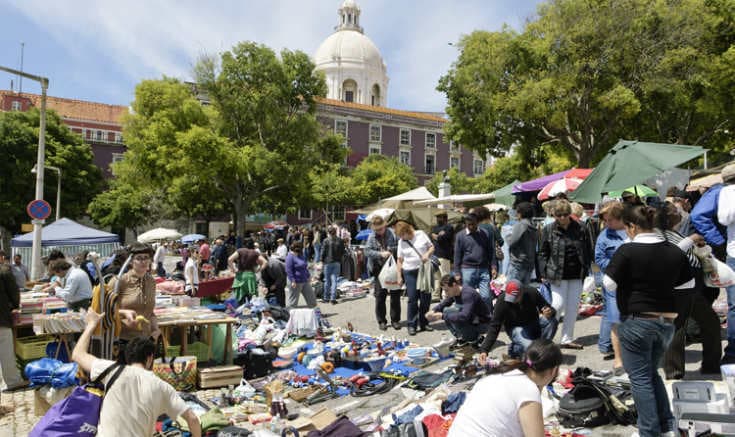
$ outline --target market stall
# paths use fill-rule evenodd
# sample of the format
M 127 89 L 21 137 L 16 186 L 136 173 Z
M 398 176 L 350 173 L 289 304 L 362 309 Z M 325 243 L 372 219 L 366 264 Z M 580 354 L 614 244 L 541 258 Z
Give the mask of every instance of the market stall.
M 44 226 L 42 230 L 42 256 L 48 255 L 53 250 L 60 250 L 67 256 L 76 254 L 84 251 L 95 252 L 102 257 L 108 256 L 120 248 L 119 237 L 115 234 L 102 231 L 85 226 L 66 218 L 61 218 L 48 225 Z M 11 247 L 13 255 L 20 254 L 22 258 L 30 260 L 33 241 L 33 232 L 14 237 L 11 241 Z

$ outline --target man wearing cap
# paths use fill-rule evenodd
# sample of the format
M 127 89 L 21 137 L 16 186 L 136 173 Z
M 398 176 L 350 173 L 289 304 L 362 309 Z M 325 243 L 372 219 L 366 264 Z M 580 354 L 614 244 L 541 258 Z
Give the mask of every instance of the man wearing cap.
M 705 192 L 690 214 L 691 222 L 698 233 L 702 235 L 708 244 L 712 246 L 715 254 L 722 256 L 722 251 L 724 247 L 726 263 L 731 269 L 735 270 L 735 164 L 730 164 L 723 168 L 721 172 L 723 183 L 715 185 Z M 725 349 L 725 355 L 722 360 L 722 364 L 735 364 L 735 286 L 726 287 L 728 304 L 727 323 L 727 345 Z
M 432 228 L 431 236 L 435 249 L 434 255 L 439 259 L 439 277 L 433 291 L 432 301 L 437 301 L 441 300 L 442 288 L 439 283 L 442 277 L 450 273 L 451 269 L 451 264 L 454 235 L 454 230 L 452 226 L 448 224 L 448 216 L 446 212 L 440 212 L 436 214 L 436 226 Z
M 367 267 L 373 278 L 374 285 L 375 311 L 376 317 L 380 330 L 387 331 L 386 304 L 386 298 L 390 295 L 390 312 L 391 326 L 397 330 L 401 329 L 400 319 L 401 315 L 401 290 L 388 290 L 380 284 L 379 275 L 385 263 L 391 256 L 395 257 L 398 243 L 396 236 L 393 230 L 387 227 L 387 224 L 383 218 L 376 214 L 371 220 L 371 225 L 373 232 L 368 238 L 365 249 L 365 255 L 367 259 Z
M 546 301 L 536 288 L 524 286 L 517 280 L 509 280 L 505 287 L 505 292 L 498 297 L 487 333 L 479 348 L 484 352 L 490 352 L 503 326 L 511 341 L 509 348 L 509 356 L 516 358 L 521 357 L 532 341 L 540 338 L 553 339 L 557 329 L 558 322 L 555 316 L 555 311 Z
M 426 314 L 427 320 L 431 322 L 441 319 L 445 322 L 448 328 L 457 340 L 457 344 L 475 342 L 481 333 L 487 331 L 488 325 L 492 317 L 492 313 L 475 289 L 468 286 L 463 286 L 461 281 L 449 274 L 445 274 L 439 281 L 447 297 Z

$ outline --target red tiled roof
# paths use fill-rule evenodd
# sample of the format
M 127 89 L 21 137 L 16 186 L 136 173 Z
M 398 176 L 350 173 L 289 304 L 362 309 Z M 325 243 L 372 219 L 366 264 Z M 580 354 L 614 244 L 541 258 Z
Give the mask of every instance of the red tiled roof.
M 367 111 L 408 117 L 444 123 L 448 121 L 444 118 L 428 113 L 417 112 L 394 109 L 379 106 L 375 106 L 324 98 L 316 98 L 317 103 L 321 104 L 348 108 L 352 108 Z
M 80 100 L 47 96 L 47 107 L 57 112 L 61 117 L 82 120 L 94 121 L 115 124 L 121 124 L 122 116 L 129 111 L 126 106 L 106 104 Z M 35 107 L 40 107 L 40 94 L 21 93 L 22 97 L 30 99 L 32 103 Z M 14 92 L 6 90 L 0 90 L 0 98 L 7 96 L 17 96 L 18 94 Z

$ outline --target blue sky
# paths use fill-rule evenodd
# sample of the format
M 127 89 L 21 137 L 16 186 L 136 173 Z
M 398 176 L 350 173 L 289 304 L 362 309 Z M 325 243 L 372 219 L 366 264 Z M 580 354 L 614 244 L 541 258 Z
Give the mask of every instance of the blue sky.
M 0 0 L 0 65 L 18 69 L 20 58 L 20 43 L 25 42 L 24 71 L 50 77 L 49 95 L 127 105 L 133 100 L 135 84 L 144 79 L 166 75 L 188 80 L 193 64 L 200 54 L 220 53 L 239 41 L 254 40 L 276 49 L 287 48 L 313 54 L 324 39 L 333 32 L 341 0 L 220 0 L 216 1 L 172 0 L 130 0 L 120 1 L 98 0 Z M 526 20 L 534 16 L 538 0 L 357 0 L 362 10 L 361 25 L 380 50 L 387 65 L 390 82 L 388 97 L 390 107 L 426 111 L 444 111 L 445 97 L 435 90 L 439 77 L 446 72 L 456 58 L 457 49 L 448 44 L 477 29 L 499 30 L 505 23 L 519 30 Z M 9 89 L 11 79 L 17 79 L 0 72 L 0 89 Z M 38 85 L 26 80 L 23 84 L 24 91 L 39 92 Z

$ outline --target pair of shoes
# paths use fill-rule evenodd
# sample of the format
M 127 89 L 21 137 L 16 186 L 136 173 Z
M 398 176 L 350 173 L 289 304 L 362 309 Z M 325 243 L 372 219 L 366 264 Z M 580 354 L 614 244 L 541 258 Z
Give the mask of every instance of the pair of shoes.
M 338 303 L 337 300 L 331 300 L 331 304 L 334 305 L 336 305 Z
M 391 325 L 394 329 L 399 330 L 403 327 L 402 326 L 400 322 L 392 322 Z
M 409 327 L 408 329 L 408 333 L 411 337 L 412 336 L 416 335 L 417 331 L 415 327 Z
M 387 323 L 383 322 L 379 323 L 379 329 L 382 331 L 386 331 L 387 329 Z
M 573 342 L 567 342 L 569 343 L 564 343 L 560 345 L 561 348 L 578 350 L 582 350 L 583 348 L 583 346 L 577 343 Z
M 425 325 L 420 328 L 420 331 L 433 332 L 434 330 L 434 328 L 429 325 Z
M 625 374 L 626 372 L 624 368 L 622 367 L 614 367 L 613 370 L 613 375 L 616 376 L 621 376 Z

